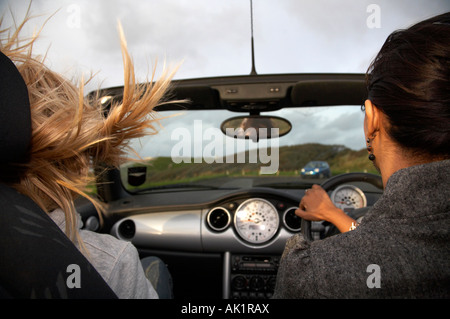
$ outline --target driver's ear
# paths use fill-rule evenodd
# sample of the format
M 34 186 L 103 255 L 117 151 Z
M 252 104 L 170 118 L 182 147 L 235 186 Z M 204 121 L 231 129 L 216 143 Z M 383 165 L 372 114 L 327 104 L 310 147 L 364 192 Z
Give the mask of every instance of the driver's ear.
M 364 131 L 366 138 L 374 136 L 376 132 L 380 130 L 380 112 L 381 112 L 370 100 L 366 100 L 365 103 L 365 112 L 364 127 Z

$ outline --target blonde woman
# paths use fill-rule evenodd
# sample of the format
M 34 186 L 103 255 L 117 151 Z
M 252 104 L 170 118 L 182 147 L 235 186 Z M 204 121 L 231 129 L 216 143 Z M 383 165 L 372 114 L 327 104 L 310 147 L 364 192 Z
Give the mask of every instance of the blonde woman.
M 153 108 L 164 102 L 173 73 L 165 72 L 159 80 L 154 80 L 154 72 L 147 85 L 137 85 L 132 62 L 128 53 L 122 29 L 119 23 L 119 29 L 124 67 L 124 86 L 123 99 L 120 103 L 113 105 L 106 118 L 97 100 L 86 100 L 82 83 L 76 85 L 46 67 L 42 59 L 33 56 L 32 48 L 37 36 L 24 40 L 19 36 L 24 26 L 30 19 L 28 13 L 23 22 L 14 29 L 5 29 L 1 30 L 0 52 L 14 63 L 27 87 L 31 114 L 31 142 L 28 151 L 29 162 L 23 163 L 11 163 L 8 172 L 2 171 L 0 181 L 29 197 L 49 215 L 88 259 L 119 298 L 158 298 L 158 294 L 152 284 L 146 277 L 136 249 L 130 242 L 121 241 L 107 234 L 101 234 L 79 229 L 80 223 L 73 201 L 79 196 L 87 197 L 99 210 L 103 210 L 101 202 L 85 193 L 86 186 L 92 181 L 88 171 L 95 164 L 118 167 L 126 158 L 128 143 L 130 139 L 156 133 L 157 118 Z M 11 110 L 0 110 L 6 112 Z

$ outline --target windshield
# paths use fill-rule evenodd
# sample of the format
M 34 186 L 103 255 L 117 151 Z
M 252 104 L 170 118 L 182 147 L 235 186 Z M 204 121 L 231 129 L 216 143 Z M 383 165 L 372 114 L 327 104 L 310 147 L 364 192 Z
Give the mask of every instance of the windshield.
M 270 139 L 261 139 L 257 142 L 250 139 L 237 139 L 226 135 L 220 130 L 221 122 L 237 114 L 226 110 L 159 112 L 161 128 L 157 134 L 135 140 L 130 144 L 143 160 L 138 162 L 132 161 L 121 166 L 122 182 L 126 189 L 132 192 L 159 188 L 184 187 L 206 187 L 237 188 L 253 186 L 286 185 L 301 187 L 320 182 L 325 178 L 345 172 L 363 172 L 378 173 L 367 158 L 363 130 L 363 121 L 364 115 L 359 106 L 331 106 L 327 107 L 290 108 L 264 114 L 288 119 L 292 124 L 292 129 L 287 135 Z M 308 167 L 313 167 L 312 174 L 304 175 Z

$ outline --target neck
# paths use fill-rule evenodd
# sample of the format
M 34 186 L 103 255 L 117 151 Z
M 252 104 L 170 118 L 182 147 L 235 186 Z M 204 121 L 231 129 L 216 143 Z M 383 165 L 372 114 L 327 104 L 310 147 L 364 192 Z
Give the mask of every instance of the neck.
M 414 152 L 406 150 L 400 147 L 384 135 L 380 135 L 376 148 L 376 149 L 381 150 L 376 154 L 376 158 L 374 164 L 380 172 L 382 177 L 383 184 L 384 188 L 392 174 L 401 169 L 422 164 L 443 160 L 445 158 L 439 157 L 433 157 L 415 154 Z
M 390 153 L 385 153 L 381 156 L 377 156 L 374 162 L 374 164 L 380 172 L 382 177 L 383 186 L 386 187 L 387 182 L 392 174 L 401 169 L 412 166 L 414 165 L 411 162 L 406 160 L 405 158 L 394 152 L 388 152 Z

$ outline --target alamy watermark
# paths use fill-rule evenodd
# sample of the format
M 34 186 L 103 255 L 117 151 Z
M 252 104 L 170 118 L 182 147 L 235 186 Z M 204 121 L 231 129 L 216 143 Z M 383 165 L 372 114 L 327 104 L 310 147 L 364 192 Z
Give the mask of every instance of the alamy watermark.
M 66 24 L 69 28 L 73 29 L 77 29 L 81 28 L 81 8 L 79 5 L 75 4 L 71 4 L 67 7 L 66 12 L 69 14 L 66 20 Z
M 366 18 L 366 24 L 368 28 L 372 29 L 377 28 L 377 29 L 381 28 L 381 8 L 379 5 L 375 4 L 371 4 L 367 6 L 366 11 L 366 12 L 371 14 Z
M 381 288 L 381 269 L 379 265 L 375 264 L 371 264 L 367 266 L 366 272 L 371 273 L 367 278 L 366 283 L 368 288 Z
M 171 148 L 171 157 L 173 162 L 177 164 L 182 163 L 232 163 L 256 163 L 265 164 L 260 166 L 260 174 L 273 174 L 277 172 L 279 167 L 279 149 L 278 128 L 270 128 L 270 136 L 275 138 L 268 139 L 263 137 L 269 136 L 269 130 L 265 128 L 256 129 L 252 127 L 246 129 L 240 128 L 227 128 L 225 136 L 219 129 L 211 127 L 203 130 L 203 122 L 195 119 L 193 133 L 186 128 L 177 128 L 171 132 L 171 141 L 179 141 Z M 246 143 L 252 143 L 249 141 L 256 141 L 257 147 L 246 149 Z
M 67 287 L 71 289 L 76 288 L 81 288 L 81 270 L 79 265 L 75 264 L 71 264 L 67 266 L 66 272 L 71 274 L 67 277 L 66 282 Z

